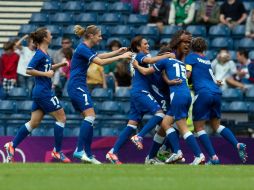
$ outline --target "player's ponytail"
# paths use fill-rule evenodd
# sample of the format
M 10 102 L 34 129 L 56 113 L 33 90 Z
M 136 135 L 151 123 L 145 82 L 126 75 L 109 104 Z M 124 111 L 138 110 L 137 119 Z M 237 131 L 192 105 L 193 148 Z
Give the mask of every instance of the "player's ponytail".
M 30 33 L 29 37 L 32 39 L 33 43 L 37 46 L 42 43 L 45 37 L 47 37 L 47 32 L 48 34 L 47 28 L 43 27 L 44 28 L 39 28 L 35 31 Z
M 86 29 L 79 25 L 75 25 L 74 28 L 74 32 L 77 36 L 82 37 L 83 37 L 86 31 Z
M 85 28 L 79 25 L 75 25 L 74 28 L 74 32 L 77 36 L 82 37 L 86 37 L 84 38 L 88 39 L 90 34 L 94 35 L 98 33 L 100 30 L 97 26 L 93 25 L 90 25 Z

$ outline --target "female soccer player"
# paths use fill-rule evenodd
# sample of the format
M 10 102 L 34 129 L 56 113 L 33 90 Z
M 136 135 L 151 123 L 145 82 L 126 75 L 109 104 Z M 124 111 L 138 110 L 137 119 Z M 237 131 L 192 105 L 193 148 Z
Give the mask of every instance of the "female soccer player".
M 91 147 L 93 135 L 93 126 L 95 118 L 95 112 L 93 107 L 93 103 L 88 89 L 86 81 L 87 71 L 90 63 L 92 62 L 99 65 L 104 65 L 109 64 L 116 61 L 120 59 L 130 59 L 133 53 L 127 52 L 127 48 L 121 48 L 118 50 L 108 53 L 98 54 L 91 49 L 94 46 L 99 44 L 102 39 L 101 31 L 97 26 L 93 25 L 88 26 L 84 28 L 77 24 L 74 29 L 75 34 L 80 37 L 84 37 L 84 41 L 78 45 L 73 55 L 71 68 L 71 72 L 69 81 L 68 86 L 68 93 L 74 107 L 74 108 L 80 112 L 84 118 L 82 125 L 80 127 L 80 131 L 77 144 L 77 148 L 73 154 L 73 157 L 77 158 L 83 161 L 95 164 L 100 164 L 100 162 L 94 158 L 91 151 Z
M 129 119 L 127 126 L 120 135 L 113 148 L 106 154 L 106 158 L 111 162 L 115 164 L 121 164 L 117 156 L 118 151 L 127 140 L 133 133 L 137 128 L 138 123 L 140 122 L 144 114 L 148 112 L 154 115 L 146 124 L 140 132 L 139 131 L 138 141 L 134 140 L 134 141 L 139 149 L 143 148 L 142 142 L 142 137 L 146 134 L 159 123 L 161 122 L 164 116 L 163 111 L 160 106 L 151 94 L 151 80 L 147 77 L 143 75 L 137 70 L 135 68 L 133 75 L 132 81 L 131 98 L 131 106 L 130 110 Z M 150 57 L 149 54 L 149 45 L 147 40 L 141 36 L 136 36 L 131 42 L 131 48 L 134 53 L 137 53 L 135 57 L 132 61 L 137 61 L 141 65 L 148 68 L 148 65 L 156 62 L 157 61 L 165 58 L 174 57 L 174 54 L 168 53 L 160 56 Z
M 187 67 L 188 74 L 192 79 L 195 95 L 195 100 L 193 106 L 193 115 L 194 127 L 197 134 L 201 142 L 204 146 L 209 155 L 210 159 L 209 164 L 219 164 L 219 160 L 212 145 L 209 138 L 204 129 L 205 123 L 206 121 L 210 121 L 211 127 L 234 146 L 238 152 L 242 162 L 246 162 L 247 156 L 246 149 L 246 145 L 242 143 L 239 143 L 231 131 L 227 128 L 220 124 L 221 110 L 221 97 L 222 93 L 218 85 L 221 85 L 221 81 L 216 81 L 211 68 L 211 64 L 208 58 L 204 55 L 204 51 L 206 51 L 207 47 L 206 40 L 200 37 L 196 37 L 192 42 L 191 48 L 193 52 L 187 56 L 185 60 Z
M 205 157 L 201 151 L 199 146 L 194 136 L 189 130 L 187 126 L 186 119 L 188 116 L 188 111 L 191 104 L 191 97 L 189 89 L 186 82 L 186 75 L 185 64 L 179 60 L 173 59 L 164 59 L 159 61 L 152 66 L 154 67 L 146 68 L 142 67 L 134 62 L 134 67 L 138 69 L 143 75 L 148 75 L 153 73 L 157 71 L 160 72 L 165 71 L 169 80 L 177 79 L 178 78 L 183 81 L 179 85 L 175 85 L 169 86 L 170 92 L 170 108 L 167 113 L 162 122 L 161 125 L 166 132 L 167 138 L 172 146 L 173 152 L 170 158 L 166 160 L 166 163 L 171 163 L 182 159 L 183 155 L 180 149 L 178 136 L 175 130 L 172 125 L 175 122 L 188 145 L 189 145 L 195 156 L 194 161 L 190 164 L 195 165 L 204 163 Z
M 19 130 L 17 134 L 14 138 L 12 142 L 5 143 L 5 147 L 7 152 L 7 162 L 13 162 L 13 160 L 15 149 L 32 131 L 33 129 L 38 127 L 45 114 L 49 113 L 52 116 L 56 119 L 54 130 L 55 142 L 55 146 L 52 152 L 52 157 L 62 162 L 67 163 L 71 161 L 65 156 L 61 150 L 64 126 L 65 126 L 66 118 L 65 113 L 59 102 L 58 98 L 54 95 L 51 88 L 52 86 L 51 78 L 53 77 L 54 71 L 60 67 L 67 65 L 66 61 L 58 64 L 51 65 L 51 59 L 47 53 L 48 47 L 51 41 L 52 37 L 50 32 L 45 28 L 40 28 L 35 31 L 31 33 L 30 36 L 37 48 L 36 52 L 29 64 L 26 73 L 35 77 L 35 85 L 32 92 L 33 103 L 31 117 L 30 121 L 23 125 Z

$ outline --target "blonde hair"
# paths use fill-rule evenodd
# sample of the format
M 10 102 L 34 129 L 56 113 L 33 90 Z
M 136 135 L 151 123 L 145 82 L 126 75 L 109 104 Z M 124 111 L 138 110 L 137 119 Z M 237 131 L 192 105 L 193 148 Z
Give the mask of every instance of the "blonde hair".
M 79 25 L 75 25 L 74 28 L 74 32 L 77 36 L 82 37 L 89 38 L 89 34 L 93 34 L 93 35 L 97 34 L 100 30 L 97 26 L 93 25 L 90 25 L 85 28 Z

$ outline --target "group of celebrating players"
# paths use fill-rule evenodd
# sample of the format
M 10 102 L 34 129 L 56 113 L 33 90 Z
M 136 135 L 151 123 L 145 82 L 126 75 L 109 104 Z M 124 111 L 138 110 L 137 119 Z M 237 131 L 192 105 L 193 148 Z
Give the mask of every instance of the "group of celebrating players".
M 193 103 L 193 120 L 194 128 L 209 157 L 207 164 L 220 164 L 219 159 L 207 134 L 204 129 L 205 123 L 209 120 L 211 128 L 234 146 L 243 162 L 247 159 L 246 147 L 245 143 L 239 143 L 231 131 L 220 124 L 221 110 L 221 92 L 219 87 L 222 83 L 214 78 L 210 62 L 203 53 L 207 48 L 206 42 L 202 37 L 192 38 L 190 33 L 184 30 L 177 31 L 168 45 L 162 48 L 157 56 L 151 57 L 149 53 L 149 43 L 143 36 L 135 36 L 131 41 L 130 50 L 124 47 L 112 52 L 97 54 L 92 48 L 100 43 L 102 37 L 100 29 L 93 24 L 85 28 L 75 25 L 74 33 L 85 40 L 77 46 L 72 58 L 70 79 L 68 85 L 68 93 L 74 108 L 80 112 L 83 118 L 77 142 L 77 146 L 72 156 L 87 163 L 102 164 L 92 154 L 91 147 L 93 136 L 93 127 L 95 116 L 92 99 L 87 87 L 86 80 L 87 71 L 91 62 L 100 65 L 105 65 L 121 59 L 129 59 L 133 67 L 133 74 L 131 92 L 131 104 L 127 126 L 123 130 L 112 148 L 106 155 L 107 160 L 114 164 L 121 164 L 118 158 L 118 151 L 130 137 L 138 149 L 143 149 L 142 139 L 149 132 L 156 127 L 156 131 L 150 151 L 145 160 L 146 164 L 159 164 L 180 162 L 184 161 L 183 153 L 179 144 L 179 135 L 183 137 L 195 156 L 192 165 L 204 164 L 206 159 L 192 133 L 188 128 L 186 120 L 188 116 L 189 107 Z M 64 127 L 66 120 L 65 113 L 58 99 L 52 92 L 51 78 L 54 74 L 54 70 L 67 64 L 65 60 L 61 63 L 53 65 L 47 51 L 52 38 L 50 31 L 45 28 L 40 28 L 29 34 L 37 48 L 36 52 L 27 69 L 27 74 L 35 77 L 35 85 L 32 92 L 33 101 L 31 119 L 21 127 L 12 141 L 5 144 L 8 162 L 13 162 L 15 148 L 31 133 L 34 128 L 38 127 L 45 114 L 49 114 L 55 118 L 54 132 L 55 144 L 51 156 L 61 162 L 68 163 L 72 161 L 61 151 Z M 137 134 L 133 136 L 142 118 L 147 112 L 153 115 Z M 195 96 L 192 102 L 190 91 L 187 82 L 187 78 L 192 83 Z M 167 149 L 171 151 L 163 161 L 157 158 L 158 153 L 168 153 Z

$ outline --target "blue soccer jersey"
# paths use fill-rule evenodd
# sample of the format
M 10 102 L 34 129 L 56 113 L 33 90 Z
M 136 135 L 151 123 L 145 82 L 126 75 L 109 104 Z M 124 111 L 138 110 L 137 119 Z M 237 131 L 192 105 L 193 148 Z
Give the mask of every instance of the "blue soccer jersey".
M 135 67 L 132 79 L 132 86 L 131 93 L 137 93 L 143 91 L 149 92 L 150 88 L 150 86 L 148 78 L 140 73 Z M 147 57 L 148 55 L 149 54 L 139 53 L 138 53 L 135 58 L 139 65 L 143 67 L 148 67 L 148 64 L 144 63 L 143 64 L 143 59 Z
M 41 76 L 36 76 L 35 79 L 35 84 L 32 93 L 32 98 L 36 98 L 51 97 L 53 94 L 51 87 L 52 87 L 52 83 L 50 78 Z M 37 49 L 35 54 L 32 59 L 28 65 L 27 69 L 34 69 L 39 71 L 46 72 L 50 70 L 51 68 L 51 60 L 50 56 L 39 49 Z
M 81 43 L 80 43 L 77 48 L 76 48 L 71 61 L 72 65 L 71 63 L 70 75 L 69 86 L 75 85 L 76 86 L 82 86 L 86 85 L 87 71 L 89 66 L 92 61 L 97 55 L 97 53 L 90 48 L 85 45 L 87 44 Z
M 209 60 L 204 56 L 200 55 L 196 53 L 192 53 L 187 56 L 185 60 L 187 65 L 191 65 L 191 68 L 187 68 L 192 72 L 191 76 L 195 94 L 192 113 L 193 117 L 193 121 L 210 120 L 208 119 L 217 118 L 219 119 L 221 116 L 221 91 L 216 83 L 215 79 L 214 79 L 211 67 L 211 64 Z
M 93 107 L 93 103 L 86 83 L 87 73 L 88 68 L 93 59 L 97 56 L 97 53 L 95 52 L 84 44 L 85 43 L 80 43 L 73 54 L 69 81 L 68 86 L 68 93 L 74 107 L 77 111 L 82 112 L 85 110 Z
M 191 97 L 189 89 L 186 82 L 186 72 L 185 65 L 184 63 L 180 61 L 175 59 L 170 58 L 168 59 L 164 59 L 159 61 L 155 64 L 153 66 L 156 71 L 161 72 L 162 72 L 164 69 L 170 81 L 171 80 L 178 78 L 182 80 L 182 83 L 178 85 L 173 85 L 169 86 L 170 92 L 170 107 L 167 113 L 167 115 L 169 115 L 173 117 L 176 121 L 182 119 L 184 119 L 188 117 L 188 111 L 191 104 Z
M 211 66 L 211 62 L 210 61 L 207 57 L 200 55 L 196 53 L 190 53 L 185 59 L 185 63 L 192 66 L 192 71 L 191 69 L 192 74 L 191 74 L 193 85 L 194 90 L 195 94 L 199 93 L 200 91 L 216 93 L 222 94 L 220 89 L 216 83 Z

